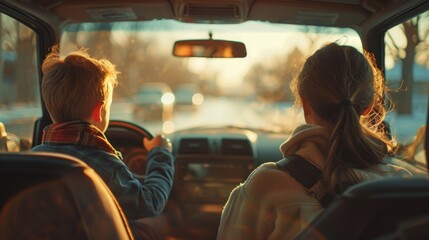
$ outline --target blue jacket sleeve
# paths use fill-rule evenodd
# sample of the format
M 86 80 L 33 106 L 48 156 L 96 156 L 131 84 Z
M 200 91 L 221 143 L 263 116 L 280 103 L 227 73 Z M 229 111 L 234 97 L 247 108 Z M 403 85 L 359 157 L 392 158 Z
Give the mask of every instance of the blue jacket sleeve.
M 126 166 L 121 164 L 116 171 L 114 171 L 108 184 L 114 194 L 117 198 L 126 216 L 130 220 L 146 217 L 156 216 L 161 214 L 166 204 L 173 185 L 174 173 L 174 156 L 167 149 L 160 147 L 152 149 L 148 154 L 147 159 L 146 175 L 143 183 L 136 179 Z
M 156 216 L 161 214 L 168 200 L 169 195 L 172 189 L 174 176 L 174 163 L 175 159 L 172 153 L 166 149 L 161 147 L 154 148 L 148 153 L 147 158 L 146 176 L 143 184 L 135 177 L 122 160 L 116 156 L 99 149 L 90 147 L 73 145 L 67 146 L 56 146 L 40 145 L 32 149 L 35 151 L 44 151 L 64 153 L 74 156 L 84 161 L 96 171 L 105 182 L 119 202 L 128 220 Z

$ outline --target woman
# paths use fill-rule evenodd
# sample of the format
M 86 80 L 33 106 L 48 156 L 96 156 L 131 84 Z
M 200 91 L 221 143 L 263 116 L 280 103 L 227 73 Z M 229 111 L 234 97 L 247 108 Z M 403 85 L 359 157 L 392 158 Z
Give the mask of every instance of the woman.
M 383 105 L 383 100 L 386 90 L 381 72 L 377 69 L 371 55 L 367 53 L 363 54 L 351 46 L 340 46 L 335 43 L 330 43 L 317 51 L 307 59 L 297 79 L 293 81 L 291 88 L 303 107 L 306 124 L 296 128 L 288 140 L 281 145 L 280 149 L 284 157 L 298 155 L 314 165 L 322 171 L 322 179 L 317 185 L 316 194 L 325 193 L 339 194 L 343 186 L 391 175 L 411 175 L 405 169 L 385 163 L 385 158 L 394 151 L 395 147 L 383 123 L 386 111 Z M 319 201 L 291 176 L 278 168 L 274 162 L 269 162 L 260 166 L 251 173 L 247 180 L 232 191 L 223 211 L 218 232 L 218 239 L 291 239 L 311 222 L 323 209 Z

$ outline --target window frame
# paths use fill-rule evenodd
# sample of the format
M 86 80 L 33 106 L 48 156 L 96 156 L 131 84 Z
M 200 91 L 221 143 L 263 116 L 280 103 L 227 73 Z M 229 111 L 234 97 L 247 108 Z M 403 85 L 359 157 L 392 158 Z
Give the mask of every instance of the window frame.
M 56 38 L 54 29 L 50 25 L 43 21 L 39 19 L 35 16 L 27 14 L 23 14 L 20 10 L 15 7 L 3 2 L 0 2 L 0 13 L 7 15 L 12 18 L 25 25 L 31 29 L 35 32 L 36 42 L 35 46 L 36 54 L 36 65 L 40 66 L 43 60 L 49 52 L 50 47 L 56 43 Z M 40 67 L 36 69 L 36 75 L 38 79 L 38 88 L 40 96 L 41 105 L 42 109 L 42 116 L 34 122 L 34 127 L 32 139 L 32 147 L 39 144 L 41 140 L 43 127 L 48 125 L 51 121 L 50 117 L 43 100 L 41 94 L 41 88 L 42 72 Z

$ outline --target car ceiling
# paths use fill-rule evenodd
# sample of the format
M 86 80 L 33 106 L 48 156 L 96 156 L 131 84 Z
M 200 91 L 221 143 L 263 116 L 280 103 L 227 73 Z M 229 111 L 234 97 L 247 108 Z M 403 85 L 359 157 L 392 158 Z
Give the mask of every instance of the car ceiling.
M 364 29 L 368 26 L 372 26 L 398 15 L 402 10 L 425 3 L 428 0 L 212 0 L 123 0 L 119 1 L 111 0 L 2 0 L 21 9 L 27 9 L 35 16 L 44 20 L 54 26 L 57 24 L 61 25 L 68 22 L 90 22 L 120 20 L 134 20 L 175 19 L 186 22 L 202 22 L 235 23 L 251 20 L 258 20 L 282 23 L 350 27 L 357 29 Z

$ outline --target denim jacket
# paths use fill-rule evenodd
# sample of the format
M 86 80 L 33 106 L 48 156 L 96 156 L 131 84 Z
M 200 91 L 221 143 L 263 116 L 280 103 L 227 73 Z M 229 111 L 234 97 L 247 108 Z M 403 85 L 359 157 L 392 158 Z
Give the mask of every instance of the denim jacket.
M 147 217 L 156 216 L 161 214 L 166 204 L 173 185 L 174 171 L 174 162 L 175 158 L 172 153 L 166 149 L 161 147 L 157 147 L 151 150 L 147 156 L 147 166 L 143 184 L 136 178 L 121 159 L 116 155 L 94 146 L 80 145 L 73 143 L 50 144 L 46 141 L 31 150 L 41 152 L 53 152 L 67 154 L 78 158 L 83 161 L 95 170 L 101 177 L 117 199 L 123 210 L 128 220 L 132 220 Z

